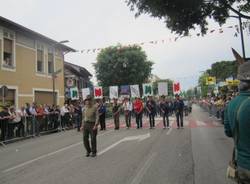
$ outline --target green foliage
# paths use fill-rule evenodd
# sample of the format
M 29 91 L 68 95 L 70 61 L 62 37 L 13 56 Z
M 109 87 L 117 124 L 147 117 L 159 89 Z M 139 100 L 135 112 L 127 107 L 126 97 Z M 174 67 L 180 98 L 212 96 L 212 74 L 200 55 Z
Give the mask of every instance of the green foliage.
M 226 19 L 230 16 L 229 10 L 231 10 L 235 13 L 238 14 L 243 12 L 247 13 L 250 9 L 250 4 L 249 0 L 126 0 L 127 4 L 133 12 L 137 8 L 135 16 L 137 17 L 142 14 L 148 14 L 153 17 L 163 19 L 166 24 L 166 26 L 174 32 L 181 34 L 187 35 L 190 29 L 194 29 L 198 25 L 203 35 L 207 32 L 208 18 L 212 18 L 221 25 L 225 23 Z M 235 6 L 238 10 L 234 9 Z M 250 17 L 244 16 L 245 18 Z
M 151 74 L 152 67 L 153 63 L 147 60 L 147 56 L 140 46 L 134 45 L 135 46 L 123 47 L 119 45 L 118 46 L 110 47 L 104 49 L 98 54 L 97 58 L 97 62 L 93 64 L 95 69 L 97 79 L 99 85 L 105 87 L 112 86 L 116 86 L 137 84 L 141 84 L 147 81 Z
M 215 76 L 217 80 L 217 82 L 221 81 L 225 81 L 227 79 L 225 78 L 231 77 L 236 78 L 237 74 L 237 70 L 238 66 L 236 61 L 220 61 L 222 62 L 217 62 L 213 64 L 212 63 L 211 69 L 208 69 L 207 72 L 210 76 Z
M 201 88 L 201 95 L 202 97 L 206 97 L 208 92 L 208 86 L 206 84 L 206 79 L 209 75 L 207 73 L 203 73 L 199 78 L 199 85 Z

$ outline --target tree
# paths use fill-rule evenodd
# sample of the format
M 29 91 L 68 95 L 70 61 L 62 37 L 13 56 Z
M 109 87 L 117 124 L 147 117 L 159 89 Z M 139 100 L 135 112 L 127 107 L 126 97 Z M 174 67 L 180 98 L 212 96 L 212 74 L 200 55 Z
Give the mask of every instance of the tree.
M 206 97 L 208 93 L 209 88 L 207 84 L 206 83 L 206 79 L 209 75 L 207 73 L 203 73 L 199 78 L 199 85 L 201 88 L 201 95 L 202 97 Z
M 133 46 L 123 47 L 120 45 L 116 46 L 110 47 L 104 49 L 98 54 L 97 58 L 97 62 L 93 64 L 95 69 L 97 79 L 100 86 L 106 87 L 116 85 L 121 86 L 119 85 L 124 85 L 141 84 L 147 81 L 151 74 L 152 67 L 153 63 L 147 59 L 147 57 L 145 53 L 140 46 L 135 45 Z
M 207 72 L 210 76 L 212 76 L 216 77 L 217 81 L 224 81 L 228 78 L 231 77 L 236 78 L 237 74 L 237 70 L 238 66 L 236 61 L 219 61 L 221 62 L 217 62 L 213 64 L 212 63 L 211 69 L 208 69 Z
M 197 26 L 199 26 L 202 34 L 205 34 L 207 30 L 208 18 L 212 18 L 221 25 L 225 23 L 227 18 L 229 18 L 231 11 L 244 18 L 250 19 L 250 17 L 243 14 L 244 13 L 248 13 L 250 9 L 250 0 L 126 0 L 127 4 L 133 12 L 137 9 L 135 16 L 137 17 L 142 14 L 148 14 L 153 17 L 163 19 L 167 27 L 178 34 L 183 35 L 181 34 L 187 35 L 190 29 L 193 29 Z

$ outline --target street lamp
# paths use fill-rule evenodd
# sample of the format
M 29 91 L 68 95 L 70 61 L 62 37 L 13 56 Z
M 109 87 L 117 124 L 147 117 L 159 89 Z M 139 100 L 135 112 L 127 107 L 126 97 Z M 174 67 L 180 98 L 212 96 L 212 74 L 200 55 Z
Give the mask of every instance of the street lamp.
M 62 71 L 61 69 L 60 69 L 56 71 L 55 70 L 55 66 L 54 68 L 55 64 L 55 60 L 53 57 L 52 72 L 52 78 L 53 92 L 52 91 L 53 95 L 53 105 L 56 105 L 56 101 L 55 88 L 55 81 L 56 75 Z M 54 53 L 53 51 L 53 56 L 54 58 L 55 50 L 55 46 L 65 43 L 66 43 L 70 42 L 68 40 L 65 40 L 58 42 L 52 45 Z M 64 59 L 63 57 L 63 61 L 64 63 Z

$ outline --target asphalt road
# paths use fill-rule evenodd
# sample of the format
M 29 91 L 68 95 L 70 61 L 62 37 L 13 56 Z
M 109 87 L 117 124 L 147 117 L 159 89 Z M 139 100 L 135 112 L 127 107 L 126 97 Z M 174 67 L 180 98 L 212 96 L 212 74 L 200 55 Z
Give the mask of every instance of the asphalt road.
M 230 184 L 231 182 L 226 179 L 225 175 L 227 164 L 230 159 L 233 146 L 232 140 L 225 137 L 222 125 L 197 106 L 194 106 L 192 114 L 185 118 L 185 129 L 176 129 L 176 124 L 173 116 L 171 119 L 172 129 L 162 129 L 162 123 L 160 118 L 157 118 L 157 125 L 155 129 L 149 129 L 148 124 L 145 119 L 145 128 L 138 130 L 133 128 L 129 130 L 123 128 L 114 132 L 112 124 L 108 125 L 109 129 L 98 133 L 98 156 L 95 158 L 86 158 L 84 149 L 82 143 L 82 134 L 78 133 L 74 130 L 44 136 L 7 145 L 7 147 L 0 147 L 0 184 L 77 184 L 81 183 L 86 184 Z

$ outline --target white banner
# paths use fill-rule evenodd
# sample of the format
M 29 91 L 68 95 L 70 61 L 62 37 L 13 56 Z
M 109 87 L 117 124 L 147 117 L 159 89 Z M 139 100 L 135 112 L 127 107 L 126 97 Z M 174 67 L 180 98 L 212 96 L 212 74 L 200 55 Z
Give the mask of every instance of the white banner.
M 143 84 L 143 96 L 153 96 L 153 88 L 152 83 L 147 83 Z
M 110 99 L 118 99 L 119 95 L 118 97 L 118 86 L 111 86 L 110 85 L 109 90 Z
M 90 96 L 90 89 L 88 88 L 83 88 L 82 91 L 82 97 L 84 101 L 86 99 L 89 94 Z
M 167 96 L 168 94 L 168 83 L 166 82 L 159 82 L 158 85 L 158 95 L 160 96 L 164 95 Z
M 139 85 L 130 85 L 131 97 L 135 98 L 136 97 L 140 97 Z

